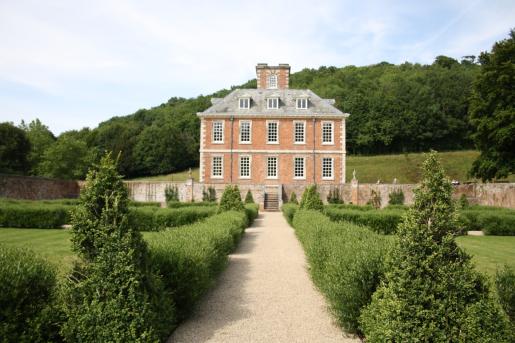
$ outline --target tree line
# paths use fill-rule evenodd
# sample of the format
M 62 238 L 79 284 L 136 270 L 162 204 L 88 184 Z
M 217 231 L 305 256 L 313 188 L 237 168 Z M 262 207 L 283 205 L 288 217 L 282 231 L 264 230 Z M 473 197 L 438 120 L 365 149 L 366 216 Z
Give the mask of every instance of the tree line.
M 495 44 L 491 52 L 483 52 L 479 58 L 464 56 L 461 61 L 445 56 L 437 56 L 431 65 L 407 63 L 396 65 L 385 62 L 369 66 L 323 67 L 316 69 L 305 69 L 290 76 L 290 88 L 308 88 L 324 98 L 334 98 L 336 108 L 351 114 L 347 123 L 347 148 L 349 154 L 380 154 L 437 150 L 457 150 L 478 147 L 482 154 L 472 171 L 472 175 L 489 179 L 503 177 L 515 171 L 514 143 L 515 129 L 513 74 L 515 59 L 515 33 L 511 31 L 509 38 Z M 199 157 L 200 124 L 196 113 L 209 108 L 211 97 L 223 97 L 236 88 L 256 88 L 256 80 L 252 79 L 244 84 L 219 91 L 213 94 L 189 99 L 173 97 L 161 105 L 148 109 L 141 109 L 131 115 L 111 118 L 93 129 L 86 128 L 64 132 L 57 137 L 38 119 L 28 124 L 22 122 L 18 127 L 10 123 L 0 123 L 0 173 L 17 173 L 64 178 L 83 178 L 89 165 L 100 158 L 107 151 L 119 157 L 119 172 L 126 177 L 132 177 L 165 174 L 197 166 Z

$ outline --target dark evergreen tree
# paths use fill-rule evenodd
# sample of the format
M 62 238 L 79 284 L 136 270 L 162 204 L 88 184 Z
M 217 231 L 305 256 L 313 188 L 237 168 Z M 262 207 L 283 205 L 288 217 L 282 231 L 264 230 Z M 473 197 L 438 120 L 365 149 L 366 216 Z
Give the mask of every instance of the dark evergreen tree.
M 385 280 L 374 294 L 372 302 L 362 313 L 361 320 L 362 328 L 368 342 L 509 342 L 509 336 L 507 319 L 491 295 L 484 277 L 475 271 L 469 256 L 456 245 L 455 237 L 459 231 L 458 218 L 451 195 L 453 186 L 446 177 L 433 151 L 424 163 L 423 170 L 423 180 L 420 187 L 415 191 L 415 203 L 398 229 L 398 239 L 386 262 Z
M 154 342 L 165 337 L 169 333 L 173 320 L 173 307 L 170 301 L 171 297 L 165 293 L 160 279 L 152 273 L 148 260 L 147 246 L 137 228 L 130 225 L 128 218 L 128 200 L 127 191 L 117 170 L 116 165 L 108 153 L 97 167 L 89 171 L 79 204 L 72 214 L 72 237 L 73 249 L 79 256 L 80 262 L 75 265 L 67 286 L 64 298 L 64 310 L 68 319 L 62 330 L 63 335 L 68 342 Z
M 0 173 L 13 173 L 17 174 L 19 173 L 24 174 L 28 172 L 30 168 L 28 157 L 30 152 L 31 146 L 29 141 L 24 131 L 10 123 L 5 122 L 0 124 Z
M 509 38 L 495 43 L 490 53 L 485 52 L 480 55 L 481 72 L 474 84 L 474 89 L 470 107 L 470 119 L 475 129 L 474 140 L 481 153 L 479 157 L 473 164 L 471 174 L 485 181 L 497 178 L 503 178 L 515 172 L 515 29 L 510 32 Z

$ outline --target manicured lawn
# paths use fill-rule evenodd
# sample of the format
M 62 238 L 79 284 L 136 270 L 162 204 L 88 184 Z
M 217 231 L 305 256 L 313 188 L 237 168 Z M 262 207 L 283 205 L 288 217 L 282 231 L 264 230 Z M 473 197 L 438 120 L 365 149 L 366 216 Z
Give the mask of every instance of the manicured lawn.
M 71 249 L 70 234 L 70 230 L 58 229 L 30 229 L 8 228 L 0 228 L 0 244 L 4 243 L 13 246 L 28 248 L 43 256 L 58 267 L 61 272 L 66 271 L 71 265 L 75 257 Z M 155 233 L 152 232 L 143 232 L 143 237 L 148 237 Z
M 379 179 L 384 183 L 391 183 L 395 177 L 399 183 L 417 183 L 420 179 L 420 167 L 424 159 L 424 154 L 420 153 L 411 153 L 407 154 L 386 155 L 364 156 L 347 155 L 346 179 L 351 181 L 354 168 L 358 179 L 361 183 L 375 183 Z M 466 151 L 445 152 L 439 153 L 439 157 L 449 177 L 463 182 L 469 180 L 467 173 L 470 169 L 475 158 L 479 155 L 479 151 L 470 150 Z M 132 180 L 159 181 L 185 181 L 188 177 L 188 170 L 184 171 L 165 175 L 137 178 Z M 192 176 L 198 181 L 199 170 L 196 168 L 192 170 Z M 515 175 L 511 175 L 508 180 L 515 183 Z
M 515 269 L 515 236 L 464 236 L 457 239 L 459 245 L 467 251 L 471 255 L 473 256 L 473 260 L 478 270 L 494 276 L 498 266 L 502 266 L 503 264 L 507 264 Z

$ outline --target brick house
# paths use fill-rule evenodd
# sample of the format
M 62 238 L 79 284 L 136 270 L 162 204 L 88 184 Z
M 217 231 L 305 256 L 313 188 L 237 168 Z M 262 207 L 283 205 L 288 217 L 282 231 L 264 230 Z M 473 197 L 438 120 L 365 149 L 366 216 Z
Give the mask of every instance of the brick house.
M 206 184 L 264 185 L 273 198 L 273 189 L 285 185 L 303 185 L 316 183 L 322 185 L 337 185 L 345 183 L 345 163 L 346 159 L 345 136 L 345 120 L 349 115 L 334 107 L 334 100 L 321 98 L 309 89 L 289 89 L 290 66 L 286 63 L 275 66 L 260 63 L 256 66 L 257 82 L 257 89 L 236 89 L 225 97 L 211 99 L 212 106 L 203 112 L 197 113 L 201 120 L 200 159 L 200 182 Z

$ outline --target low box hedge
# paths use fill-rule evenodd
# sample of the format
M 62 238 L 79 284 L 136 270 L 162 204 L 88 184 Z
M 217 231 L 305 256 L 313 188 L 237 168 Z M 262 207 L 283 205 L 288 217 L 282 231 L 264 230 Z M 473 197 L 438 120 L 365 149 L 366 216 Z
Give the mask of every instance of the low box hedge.
M 75 205 L 67 205 L 52 201 L 2 201 L 0 204 L 0 227 L 27 228 L 34 228 L 49 229 L 60 228 L 64 225 L 70 223 L 70 212 Z M 194 206 L 175 208 L 174 209 L 162 208 L 151 205 L 149 206 L 130 207 L 130 213 L 129 218 L 132 224 L 137 226 L 142 231 L 158 231 L 168 227 L 174 227 L 189 224 L 212 215 L 216 213 L 216 206 Z
M 381 278 L 384 273 L 384 259 L 392 239 L 375 233 L 365 227 L 346 222 L 334 223 L 325 215 L 317 211 L 298 210 L 293 217 L 293 226 L 307 256 L 311 275 L 314 282 L 327 299 L 333 312 L 339 323 L 347 332 L 361 334 L 358 321 L 362 308 L 370 303 L 372 295 L 378 286 Z
M 9 247 L 0 244 L 0 342 L 36 342 L 52 341 L 54 334 L 57 334 L 58 328 L 51 326 L 51 317 L 56 315 L 51 309 L 53 303 L 57 281 L 55 268 L 46 261 L 29 250 Z
M 380 210 L 369 208 L 365 206 L 361 209 L 354 205 L 328 205 L 324 207 L 324 212 L 332 221 L 346 221 L 361 225 L 366 225 L 376 232 L 386 234 L 391 234 L 395 233 L 396 229 L 408 207 L 401 205 L 388 206 Z M 500 235 L 511 236 L 515 235 L 515 211 L 510 209 L 484 206 L 472 206 L 459 211 L 459 219 L 464 232 L 469 231 L 482 231 L 487 235 Z
M 145 202 L 130 200 L 129 203 L 129 207 L 154 207 L 159 208 L 161 207 L 161 203 L 159 202 Z
M 324 209 L 324 213 L 333 221 L 337 222 L 342 221 L 347 221 L 355 224 L 368 226 L 369 228 L 378 233 L 387 234 L 393 234 L 396 232 L 397 226 L 401 221 L 405 211 L 399 210 L 359 210 L 338 208 L 330 206 L 326 206 Z
M 217 210 L 217 208 L 213 206 L 196 206 L 192 207 L 172 208 L 139 207 L 137 208 L 131 208 L 129 214 L 129 222 L 141 231 L 160 231 L 166 228 L 175 227 L 190 224 L 215 214 Z
M 27 228 L 33 228 L 48 229 L 59 228 L 63 225 L 69 223 L 70 217 L 70 210 L 74 207 L 69 205 L 35 203 L 25 203 L 27 204 L 17 203 L 9 204 L 3 203 L 0 207 L 0 227 Z
M 213 283 L 216 277 L 225 266 L 228 254 L 234 249 L 249 221 L 247 214 L 242 212 L 228 211 L 211 217 L 201 222 L 171 230 L 167 230 L 157 233 L 150 238 L 149 243 L 151 262 L 163 279 L 166 290 L 172 295 L 174 301 L 178 319 L 182 320 L 189 314 L 198 300 Z
M 289 224 L 292 225 L 293 218 L 296 212 L 299 208 L 299 205 L 292 203 L 286 203 L 285 205 L 284 203 L 281 209 L 283 213 L 284 216 Z
M 247 226 L 251 225 L 256 218 L 258 217 L 259 211 L 259 206 L 258 204 L 250 203 L 244 205 L 245 213 L 248 221 Z
M 201 207 L 210 206 L 215 206 L 218 204 L 215 202 L 206 201 L 198 202 L 183 202 L 175 201 L 171 201 L 167 203 L 167 207 L 170 208 L 177 208 L 188 207 L 203 206 Z

